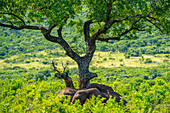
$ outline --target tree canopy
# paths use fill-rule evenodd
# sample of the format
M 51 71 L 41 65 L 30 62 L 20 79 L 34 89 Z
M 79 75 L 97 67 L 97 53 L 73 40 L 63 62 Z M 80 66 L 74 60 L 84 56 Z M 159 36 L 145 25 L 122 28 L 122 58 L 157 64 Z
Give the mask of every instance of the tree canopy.
M 79 26 L 83 26 L 84 23 L 83 20 L 79 20 L 79 22 L 75 22 L 74 18 L 78 13 L 82 13 L 83 7 L 87 9 L 84 14 L 84 18 L 90 19 L 93 24 L 92 26 L 91 33 L 93 37 L 96 35 L 105 33 L 113 38 L 103 39 L 98 38 L 98 40 L 105 41 L 114 39 L 118 39 L 122 36 L 126 35 L 127 38 L 132 38 L 137 31 L 145 31 L 143 30 L 151 31 L 153 26 L 153 25 L 161 31 L 161 32 L 168 33 L 169 23 L 169 4 L 168 0 L 49 0 L 2 0 L 0 3 L 1 4 L 0 13 L 1 21 L 0 25 L 4 27 L 9 27 L 13 29 L 32 29 L 39 30 L 43 28 L 48 29 L 46 30 L 51 30 L 55 27 L 60 27 L 66 25 L 72 26 L 79 23 Z M 100 33 L 99 31 L 100 28 Z

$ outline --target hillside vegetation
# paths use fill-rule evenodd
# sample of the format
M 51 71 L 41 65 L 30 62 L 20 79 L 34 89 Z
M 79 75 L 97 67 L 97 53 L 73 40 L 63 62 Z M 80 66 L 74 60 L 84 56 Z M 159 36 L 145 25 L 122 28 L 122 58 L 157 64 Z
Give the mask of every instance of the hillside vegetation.
M 38 52 L 45 51 L 49 57 L 49 55 L 52 55 L 65 56 L 65 52 L 64 54 L 63 51 L 58 51 L 63 49 L 62 48 L 62 47 L 58 44 L 47 41 L 43 37 L 39 31 L 34 31 L 24 30 L 20 31 L 7 29 L 5 28 L 1 28 L 0 31 L 0 41 L 1 39 L 0 46 L 0 58 L 3 59 L 17 54 L 24 53 L 30 53 L 35 56 L 34 54 Z M 98 42 L 97 46 L 97 50 L 99 51 L 103 51 L 122 52 L 128 54 L 126 55 L 135 56 L 140 56 L 143 54 L 147 54 L 151 55 L 158 54 L 169 54 L 170 52 L 170 37 L 164 34 L 159 33 L 159 32 L 160 31 L 156 30 L 151 34 L 147 33 L 149 32 L 138 33 L 138 38 L 135 40 L 112 41 L 108 44 L 109 43 L 104 43 Z M 77 40 L 76 37 L 73 30 L 67 28 L 68 29 L 65 29 L 63 35 L 64 33 L 65 38 L 67 38 L 68 43 L 70 43 L 72 47 L 81 54 L 85 53 L 84 52 L 83 46 L 85 46 L 81 38 L 80 38 Z M 73 42 L 77 41 L 77 43 L 71 43 Z M 71 37 L 75 37 L 75 38 L 69 38 Z
M 56 66 L 62 71 L 61 61 L 67 66 L 67 70 L 72 78 L 77 89 L 78 87 L 78 71 L 74 61 L 66 56 L 61 47 L 57 44 L 46 41 L 37 31 L 31 32 L 28 30 L 19 31 L 0 28 L 0 40 L 1 38 L 0 47 L 0 61 L 1 65 L 0 70 L 0 112 L 8 113 L 11 112 L 58 112 L 63 113 L 80 112 L 106 113 L 113 112 L 122 113 L 126 111 L 134 113 L 139 112 L 143 113 L 148 112 L 154 112 L 158 113 L 163 112 L 168 113 L 170 110 L 170 96 L 170 75 L 169 48 L 170 40 L 169 36 L 158 33 L 157 30 L 151 34 L 146 33 L 138 34 L 139 38 L 135 40 L 126 41 L 115 41 L 110 44 L 102 43 L 98 43 L 98 47 L 90 66 L 90 70 L 97 73 L 98 77 L 91 80 L 91 83 L 95 83 L 104 84 L 112 87 L 115 91 L 122 95 L 122 98 L 126 99 L 128 102 L 127 106 L 119 105 L 114 99 L 110 99 L 107 103 L 103 103 L 99 98 L 87 101 L 82 107 L 78 101 L 74 104 L 70 103 L 65 97 L 56 97 L 57 93 L 62 89 L 65 88 L 64 81 L 61 80 L 54 77 L 55 72 L 52 67 L 51 62 L 53 60 L 57 61 Z M 65 100 L 63 104 L 59 101 Z M 72 40 L 68 38 L 70 44 Z M 79 54 L 83 54 L 82 50 Z M 69 35 L 66 32 L 65 35 Z

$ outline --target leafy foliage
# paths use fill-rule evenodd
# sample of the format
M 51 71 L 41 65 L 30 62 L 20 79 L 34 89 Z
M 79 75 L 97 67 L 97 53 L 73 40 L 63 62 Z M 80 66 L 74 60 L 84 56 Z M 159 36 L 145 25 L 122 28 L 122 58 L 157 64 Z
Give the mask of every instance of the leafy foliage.
M 98 50 L 118 52 L 126 52 L 125 58 L 129 58 L 132 56 L 142 56 L 142 54 L 169 54 L 169 37 L 163 33 L 169 34 L 169 0 L 123 0 L 119 1 L 115 0 L 34 0 L 0 0 L 0 26 L 18 30 L 8 30 L 4 28 L 1 28 L 0 36 L 0 58 L 7 64 L 14 64 L 11 66 L 3 66 L 3 69 L 0 73 L 0 103 L 0 112 L 85 112 L 123 112 L 127 111 L 134 112 L 169 112 L 170 89 L 169 76 L 169 63 L 167 59 L 169 56 L 164 60 L 164 64 L 160 66 L 144 68 L 140 67 L 125 67 L 125 65 L 121 63 L 121 67 L 106 68 L 102 66 L 100 67 L 91 67 L 91 70 L 98 73 L 99 77 L 92 80 L 92 82 L 103 83 L 111 86 L 114 90 L 122 95 L 128 102 L 127 106 L 118 105 L 113 98 L 106 102 L 108 103 L 102 103 L 102 99 L 96 98 L 98 99 L 93 98 L 81 106 L 78 101 L 74 104 L 70 103 L 66 97 L 56 97 L 57 93 L 64 88 L 64 84 L 62 80 L 59 80 L 52 76 L 53 71 L 48 71 L 45 69 L 52 70 L 48 67 L 36 68 L 36 65 L 30 68 L 14 65 L 17 64 L 30 64 L 41 61 L 37 58 L 45 58 L 40 62 L 45 65 L 49 64 L 49 58 L 53 58 L 53 55 L 60 56 L 65 56 L 62 50 L 63 47 L 67 54 L 76 61 L 80 56 L 78 55 L 86 52 L 86 56 L 92 56 L 96 48 L 94 42 L 98 42 Z M 77 75 L 77 70 L 73 68 L 69 70 L 73 80 L 78 80 Z M 151 59 L 142 57 L 140 62 L 153 63 Z M 43 35 L 47 40 L 58 43 L 62 46 L 55 45 L 44 40 L 42 37 Z M 102 61 L 96 61 L 99 62 L 110 60 L 115 60 L 115 58 L 102 58 Z M 99 43 L 99 41 L 111 42 L 113 45 L 108 46 L 106 43 Z M 135 39 L 139 36 L 139 39 L 134 41 L 125 41 L 128 39 Z M 155 31 L 152 35 L 151 31 L 159 29 L 162 33 Z M 29 30 L 24 30 L 22 29 L 40 30 L 33 32 Z M 141 34 L 137 31 L 148 31 Z M 124 63 L 124 59 L 120 58 L 119 61 Z M 78 82 L 76 81 L 74 83 L 77 88 L 78 86 Z M 125 40 L 120 42 L 111 40 Z M 16 57 L 13 55 L 20 56 L 20 58 Z M 60 102 L 64 100 L 64 104 Z M 78 57 L 74 58 L 77 54 Z M 6 57 L 12 57 L 9 59 Z M 85 49 L 85 44 L 87 48 Z
M 0 79 L 0 107 L 1 105 L 0 112 L 65 112 L 71 112 L 69 113 L 76 112 L 92 112 L 96 113 L 101 112 L 101 113 L 106 112 L 122 112 L 122 113 L 126 111 L 133 112 L 169 112 L 169 97 L 170 87 L 169 80 L 166 78 L 170 75 L 167 74 L 168 70 L 168 67 L 158 66 L 160 67 L 146 68 L 139 68 L 123 67 L 119 67 L 107 69 L 102 67 L 99 70 L 95 67 L 91 68 L 98 73 L 99 77 L 92 80 L 92 82 L 98 83 L 102 83 L 106 84 L 110 86 L 117 92 L 121 94 L 128 102 L 127 106 L 120 105 L 113 99 L 109 99 L 106 103 L 102 103 L 102 99 L 97 98 L 97 99 L 93 98 L 89 100 L 82 106 L 80 104 L 78 100 L 73 104 L 69 102 L 70 99 L 62 96 L 60 97 L 56 97 L 58 92 L 65 87 L 63 82 L 53 77 L 49 77 L 45 80 L 40 80 L 36 81 L 36 79 L 32 79 L 22 77 L 17 79 L 12 78 L 10 79 L 6 78 L 4 79 Z M 152 74 L 156 75 L 154 71 L 156 69 L 164 76 L 159 76 L 152 80 Z M 147 76 L 150 78 L 147 80 L 143 79 L 142 76 Z M 131 78 L 123 77 L 126 75 Z M 76 87 L 78 87 L 78 83 L 76 83 Z M 63 104 L 59 101 L 63 101 L 64 100 Z M 29 75 L 24 75 L 26 77 Z
M 45 40 L 40 33 L 41 32 L 35 31 L 26 30 L 20 31 L 12 30 L 8 30 L 4 28 L 0 28 L 0 40 L 1 38 L 0 47 L 0 58 L 2 59 L 18 54 L 27 53 L 31 53 L 30 57 L 35 57 L 42 58 L 46 56 L 56 56 L 54 55 L 61 56 L 65 56 L 64 52 L 60 52 L 56 50 L 63 50 L 61 46 L 52 43 Z M 100 51 L 108 51 L 117 52 L 117 51 L 121 52 L 126 53 L 126 56 L 141 56 L 141 54 L 153 54 L 151 55 L 158 54 L 168 54 L 170 53 L 169 48 L 169 44 L 170 40 L 169 36 L 165 35 L 159 33 L 156 29 L 152 34 L 150 34 L 146 32 L 142 33 L 138 33 L 139 38 L 135 40 L 119 41 L 113 41 L 112 44 L 97 42 L 97 50 Z M 73 42 L 72 43 L 72 39 L 70 35 L 74 35 L 74 33 L 69 31 L 71 31 L 71 29 L 67 29 L 65 30 L 64 30 L 63 34 L 68 41 L 68 43 L 72 45 L 72 49 L 73 48 L 81 54 L 83 54 L 85 50 L 80 49 L 83 45 L 84 47 L 84 43 L 83 41 L 77 42 L 79 41 Z M 49 53 L 47 55 L 41 54 L 37 55 L 35 53 L 43 51 L 44 50 Z M 15 63 L 17 61 L 7 61 Z M 80 39 L 75 39 L 78 40 L 82 40 L 82 38 L 78 38 Z M 27 54 L 26 56 L 22 56 L 25 57 L 29 57 Z M 24 40 L 21 38 L 24 37 Z M 73 44 L 76 43 L 75 45 Z

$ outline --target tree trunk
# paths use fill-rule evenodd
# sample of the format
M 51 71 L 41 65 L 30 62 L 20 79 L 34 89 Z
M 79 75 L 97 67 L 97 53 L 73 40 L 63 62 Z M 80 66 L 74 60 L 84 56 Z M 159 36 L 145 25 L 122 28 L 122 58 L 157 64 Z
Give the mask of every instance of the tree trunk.
M 96 73 L 89 72 L 89 66 L 92 56 L 91 58 L 89 57 L 82 57 L 81 60 L 82 61 L 78 63 L 79 77 L 79 89 L 83 89 L 88 87 L 90 80 L 91 79 L 98 76 L 97 75 Z

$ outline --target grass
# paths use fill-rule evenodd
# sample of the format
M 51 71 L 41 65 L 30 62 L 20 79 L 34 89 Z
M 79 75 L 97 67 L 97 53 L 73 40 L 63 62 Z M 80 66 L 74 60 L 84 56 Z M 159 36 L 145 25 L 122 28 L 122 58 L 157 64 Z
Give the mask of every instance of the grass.
M 96 66 L 99 67 L 101 66 L 109 68 L 114 67 L 119 67 L 122 63 L 124 66 L 131 67 L 150 67 L 157 66 L 163 64 L 163 60 L 166 59 L 163 54 L 158 54 L 162 57 L 155 57 L 151 55 L 142 55 L 144 59 L 149 58 L 151 58 L 153 62 L 154 63 L 149 63 L 145 64 L 143 61 L 142 63 L 139 59 L 142 57 L 130 57 L 129 59 L 125 59 L 124 53 L 120 53 L 104 52 L 96 52 L 93 58 L 92 62 L 92 66 Z
M 158 55 L 152 56 L 154 55 L 142 55 L 144 59 L 149 58 L 154 62 L 145 64 L 145 63 L 140 61 L 141 57 L 130 57 L 129 59 L 125 59 L 124 53 L 118 53 L 106 52 L 102 52 L 96 51 L 93 58 L 90 66 L 103 67 L 109 68 L 122 66 L 131 67 L 149 67 L 158 66 L 164 63 L 163 60 L 168 58 L 165 57 L 165 54 L 159 54 L 159 58 Z M 46 55 L 45 57 L 41 58 L 34 57 L 28 58 L 24 58 L 20 57 L 23 55 L 16 56 L 18 55 L 12 56 L 9 58 L 7 58 L 8 60 L 12 59 L 23 59 L 23 62 L 9 63 L 5 63 L 4 60 L 6 59 L 0 60 L 1 65 L 0 70 L 3 70 L 4 67 L 9 67 L 20 66 L 20 67 L 28 69 L 33 67 L 37 68 L 41 68 L 52 67 L 51 62 L 53 60 L 57 62 L 57 67 L 62 69 L 61 61 L 62 62 L 65 64 L 68 63 L 68 67 L 71 68 L 77 67 L 77 65 L 71 58 L 67 57 L 62 57 L 52 56 L 50 59 L 49 57 L 45 51 L 44 52 L 38 53 L 36 54 L 41 54 Z M 44 64 L 41 62 L 46 61 L 48 62 L 48 64 Z M 30 63 L 25 63 L 26 60 L 30 61 Z M 32 62 L 33 61 L 35 62 Z

